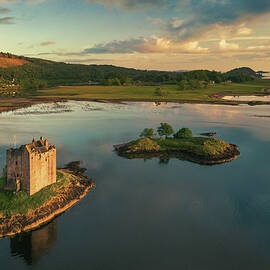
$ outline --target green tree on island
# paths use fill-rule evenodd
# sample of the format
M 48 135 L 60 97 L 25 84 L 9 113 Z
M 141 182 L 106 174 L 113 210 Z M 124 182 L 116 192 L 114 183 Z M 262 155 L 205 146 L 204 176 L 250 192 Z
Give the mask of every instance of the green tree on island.
M 141 132 L 140 137 L 150 138 L 156 135 L 155 134 L 155 133 L 153 128 L 146 128 Z
M 160 127 L 158 127 L 157 131 L 160 136 L 160 137 L 165 136 L 167 138 L 169 138 L 167 137 L 174 133 L 173 128 L 167 123 L 161 123 Z
M 178 139 L 187 138 L 191 138 L 192 136 L 192 131 L 188 128 L 183 128 L 181 129 L 177 132 L 174 134 L 174 138 Z

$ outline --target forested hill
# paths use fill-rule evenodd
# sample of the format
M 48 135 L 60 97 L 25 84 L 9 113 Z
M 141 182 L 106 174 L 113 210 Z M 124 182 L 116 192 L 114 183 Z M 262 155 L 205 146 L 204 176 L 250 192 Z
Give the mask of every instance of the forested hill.
M 17 89 L 38 89 L 61 85 L 84 84 L 119 85 L 149 85 L 176 84 L 183 82 L 197 81 L 198 82 L 213 82 L 218 83 L 227 81 L 240 82 L 256 79 L 257 74 L 253 71 L 248 73 L 245 67 L 225 73 L 215 72 L 217 71 L 200 70 L 185 72 L 176 72 L 154 71 L 139 70 L 108 65 L 93 65 L 71 64 L 46 60 L 0 53 L 0 87 L 3 88 L 7 85 L 12 85 Z M 8 62 L 7 65 L 2 63 Z
M 0 68 L 6 68 L 14 66 L 21 66 L 26 64 L 29 63 L 25 58 L 17 56 L 7 53 L 1 53 L 0 51 Z
M 258 72 L 256 72 L 250 68 L 246 67 L 241 67 L 243 68 L 237 68 L 232 70 L 228 72 L 227 71 L 227 75 L 231 77 L 232 79 L 238 81 L 236 80 L 240 77 L 243 79 L 248 80 L 250 78 L 256 78 L 261 77 Z

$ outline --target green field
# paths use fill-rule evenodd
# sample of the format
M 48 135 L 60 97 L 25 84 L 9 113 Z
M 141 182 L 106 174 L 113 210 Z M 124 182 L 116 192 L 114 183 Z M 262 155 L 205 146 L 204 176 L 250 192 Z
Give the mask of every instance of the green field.
M 155 92 L 157 86 L 62 86 L 45 90 L 40 90 L 36 91 L 33 97 L 40 98 L 61 98 L 74 99 L 97 100 L 163 100 L 170 101 L 168 100 L 191 101 L 202 101 L 213 102 L 218 100 L 212 97 L 214 95 L 233 95 L 231 94 L 250 95 L 256 93 L 261 93 L 270 88 L 270 80 L 257 80 L 247 83 L 217 84 L 213 86 L 209 86 L 206 88 L 202 88 L 194 90 L 179 90 L 177 85 L 172 85 L 162 86 L 162 89 L 167 89 L 167 94 L 160 96 L 156 95 Z
M 42 205 L 50 200 L 54 196 L 63 188 L 69 183 L 70 179 L 68 175 L 58 172 L 57 175 L 57 183 L 54 184 L 43 189 L 39 192 L 33 195 L 34 196 L 29 196 L 25 191 L 21 191 L 16 193 L 9 191 L 0 190 L 0 217 L 11 216 L 19 214 L 25 214 L 32 210 L 39 208 Z M 3 184 L 3 180 L 0 180 L 0 188 Z

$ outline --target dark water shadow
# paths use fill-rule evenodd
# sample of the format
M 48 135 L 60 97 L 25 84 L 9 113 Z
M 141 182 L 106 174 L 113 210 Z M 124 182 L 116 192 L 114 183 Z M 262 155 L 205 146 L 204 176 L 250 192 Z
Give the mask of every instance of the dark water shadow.
M 210 166 L 219 165 L 223 163 L 230 162 L 238 157 L 240 154 L 238 151 L 234 153 L 230 156 L 218 159 L 204 159 L 197 156 L 192 155 L 188 153 L 175 152 L 153 153 L 127 153 L 115 151 L 117 155 L 123 158 L 132 160 L 133 159 L 142 159 L 146 162 L 147 160 L 158 159 L 159 161 L 159 165 L 168 165 L 171 159 L 177 159 L 181 161 L 188 161 L 194 163 L 196 163 L 203 166 Z
M 10 239 L 10 248 L 11 256 L 24 258 L 23 259 L 27 265 L 32 265 L 38 262 L 41 257 L 47 253 L 49 249 L 53 246 L 57 239 L 57 224 L 55 219 L 52 222 L 44 226 L 37 230 L 21 234 L 14 237 Z

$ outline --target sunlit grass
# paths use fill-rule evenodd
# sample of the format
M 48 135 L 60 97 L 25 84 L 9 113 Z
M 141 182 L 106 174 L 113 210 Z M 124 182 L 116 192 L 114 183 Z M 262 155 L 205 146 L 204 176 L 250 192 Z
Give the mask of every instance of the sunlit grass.
M 191 138 L 173 139 L 175 138 L 159 139 L 151 139 L 145 138 L 134 141 L 129 144 L 129 153 L 141 151 L 151 152 L 152 151 L 164 152 L 167 151 L 182 151 L 191 153 L 195 154 L 199 156 L 207 156 L 212 155 L 210 156 L 222 155 L 227 150 L 230 145 L 222 140 L 216 138 L 192 137 Z
M 44 188 L 39 192 L 31 196 L 30 196 L 24 191 L 17 192 L 17 193 L 9 191 L 0 190 L 0 216 L 11 216 L 19 214 L 25 214 L 32 210 L 39 208 L 40 206 L 49 201 L 53 197 L 57 195 L 59 191 L 63 188 L 69 183 L 70 179 L 68 175 L 63 173 L 57 172 L 57 183 Z M 3 180 L 0 180 L 0 185 L 3 184 Z
M 192 90 L 179 90 L 177 85 L 162 86 L 163 88 L 168 90 L 168 94 L 160 97 L 155 94 L 156 86 L 62 86 L 45 90 L 39 90 L 35 93 L 35 97 L 44 98 L 44 97 L 63 98 L 91 99 L 93 100 L 97 99 L 110 100 L 176 100 L 211 101 L 209 102 L 217 100 L 211 96 L 216 95 L 232 95 L 237 94 L 244 95 L 242 94 L 250 95 L 256 93 L 261 93 L 266 89 L 270 88 L 270 80 L 256 80 L 258 81 L 246 82 L 248 83 L 217 84 L 213 86 L 208 86 L 207 88 L 203 88 Z

